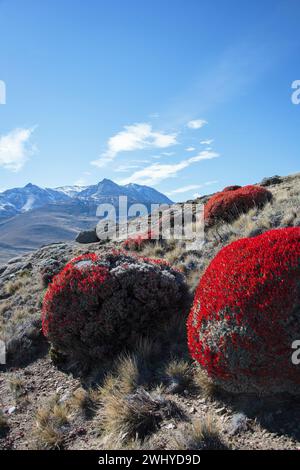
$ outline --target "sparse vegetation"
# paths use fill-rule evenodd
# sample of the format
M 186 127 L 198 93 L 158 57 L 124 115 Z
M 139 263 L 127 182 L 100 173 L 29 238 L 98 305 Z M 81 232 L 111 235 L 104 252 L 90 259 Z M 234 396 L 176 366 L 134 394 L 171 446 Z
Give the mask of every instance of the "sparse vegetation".
M 34 431 L 35 442 L 37 447 L 43 449 L 49 449 L 62 448 L 65 436 L 66 426 L 69 420 L 69 410 L 66 404 L 59 402 L 59 397 L 55 395 L 38 408 L 36 415 L 36 425 Z
M 161 420 L 173 416 L 175 412 L 175 407 L 173 403 L 165 399 L 160 395 L 154 392 L 150 393 L 140 387 L 133 393 L 125 395 L 116 389 L 110 394 L 103 397 L 103 405 L 101 427 L 104 433 L 109 435 L 116 440 L 121 441 L 129 441 L 136 438 L 142 439 L 154 431 Z
M 73 395 L 71 399 L 68 404 L 70 408 L 83 414 L 87 418 L 92 415 L 94 411 L 96 406 L 93 400 L 93 392 L 89 390 L 86 390 L 81 387 L 74 391 Z
M 176 392 L 180 393 L 186 390 L 190 390 L 194 384 L 193 376 L 191 364 L 184 360 L 177 359 L 173 359 L 168 363 L 164 369 L 163 374 L 167 383 L 168 391 Z
M 27 282 L 24 282 L 23 278 L 19 278 L 19 279 L 12 280 L 7 282 L 5 286 L 5 290 L 7 294 L 12 295 L 14 294 L 23 287 L 26 283 Z
M 228 448 L 223 439 L 219 428 L 215 420 L 211 414 L 208 414 L 202 419 L 195 420 L 190 424 L 185 427 L 179 438 L 175 439 L 175 444 L 174 446 L 176 450 L 224 450 Z
M 25 391 L 24 382 L 20 376 L 16 375 L 12 376 L 11 376 L 9 380 L 9 384 L 10 390 L 14 397 L 17 402 L 25 393 Z
M 8 423 L 7 419 L 2 410 L 0 410 L 0 438 L 5 434 L 8 429 Z
M 226 393 L 210 378 L 205 368 L 191 362 L 186 341 L 186 319 L 179 308 L 171 320 L 154 328 L 140 342 L 134 332 L 132 348 L 124 348 L 121 357 L 118 350 L 108 359 L 89 361 L 89 368 L 82 372 L 75 361 L 53 349 L 50 356 L 56 360 L 51 363 L 46 352 L 38 356 L 32 346 L 31 335 L 38 337 L 41 323 L 31 324 L 31 319 L 37 317 L 44 300 L 45 291 L 41 281 L 41 274 L 46 276 L 43 282 L 48 285 L 63 263 L 75 257 L 95 253 L 99 258 L 121 246 L 116 242 L 106 244 L 53 246 L 44 247 L 30 256 L 31 269 L 17 272 L 5 279 L 0 273 L 0 334 L 6 341 L 13 340 L 15 354 L 23 357 L 28 348 L 31 352 L 29 366 L 3 369 L 1 378 L 6 394 L 0 415 L 0 437 L 2 446 L 21 448 L 59 449 L 66 448 L 121 449 L 164 449 L 195 450 L 228 448 L 226 428 L 238 406 L 244 409 L 243 398 Z M 138 257 L 155 259 L 158 266 L 165 261 L 184 275 L 192 295 L 210 264 L 221 249 L 242 238 L 252 238 L 271 229 L 299 226 L 300 176 L 283 179 L 280 184 L 268 187 L 274 197 L 262 207 L 255 206 L 227 222 L 217 222 L 205 229 L 205 244 L 198 250 L 187 250 L 183 241 L 168 240 L 143 243 L 137 254 L 128 249 L 125 255 L 134 259 Z M 276 409 L 283 410 L 281 414 L 272 413 L 272 429 L 268 423 L 268 416 L 263 408 L 261 415 L 251 408 L 255 418 L 251 424 L 252 433 L 227 437 L 233 448 L 296 448 L 300 441 L 297 423 L 300 417 L 296 408 L 287 409 L 282 402 Z M 141 296 L 140 303 L 129 310 L 129 319 L 138 315 L 146 297 Z M 74 301 L 78 314 L 87 319 L 77 294 Z M 128 335 L 128 331 L 120 319 L 120 334 Z M 159 321 L 164 314 L 157 307 L 156 316 Z M 44 401 L 45 396 L 55 394 L 50 400 Z M 116 305 L 123 306 L 122 295 Z M 23 397 L 31 401 L 22 406 Z M 131 287 L 137 282 L 134 275 Z M 86 329 L 87 344 L 90 338 Z M 79 327 L 78 336 L 83 332 Z
M 200 389 L 201 395 L 208 399 L 212 399 L 217 395 L 218 391 L 218 389 L 216 385 L 200 367 L 195 367 L 194 370 L 194 376 L 193 376 L 196 386 Z

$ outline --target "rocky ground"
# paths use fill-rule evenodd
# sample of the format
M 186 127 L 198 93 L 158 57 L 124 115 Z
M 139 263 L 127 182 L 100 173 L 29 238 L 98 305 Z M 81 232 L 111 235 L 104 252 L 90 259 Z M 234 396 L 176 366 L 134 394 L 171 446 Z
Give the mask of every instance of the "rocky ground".
M 178 342 L 173 352 L 171 343 L 169 354 L 159 354 L 155 343 L 139 348 L 129 356 L 117 360 L 115 364 L 98 365 L 92 370 L 82 373 L 71 364 L 62 364 L 55 359 L 41 333 L 40 311 L 45 288 L 42 277 L 50 270 L 57 271 L 70 259 L 78 254 L 95 251 L 99 253 L 120 247 L 115 242 L 87 244 L 63 243 L 43 247 L 35 252 L 11 260 L 0 268 L 0 336 L 7 344 L 7 366 L 1 366 L 0 379 L 0 449 L 66 448 L 71 449 L 144 448 L 149 449 L 187 449 L 210 448 L 255 449 L 300 449 L 300 401 L 285 397 L 266 399 L 245 396 L 231 397 L 210 387 L 189 358 L 186 348 L 184 333 L 178 338 L 169 339 Z M 206 234 L 204 247 L 197 251 L 187 251 L 182 243 L 149 244 L 143 248 L 142 255 L 165 259 L 185 273 L 192 294 L 204 269 L 216 253 L 225 245 L 238 238 L 252 236 L 272 228 L 300 225 L 299 209 L 300 197 L 300 174 L 264 182 L 273 194 L 273 201 L 260 210 L 253 209 L 232 223 L 210 228 Z M 138 416 L 144 413 L 145 426 L 141 431 Z M 149 374 L 144 374 L 150 362 L 151 366 Z M 145 348 L 147 352 L 145 361 L 139 361 L 145 354 Z

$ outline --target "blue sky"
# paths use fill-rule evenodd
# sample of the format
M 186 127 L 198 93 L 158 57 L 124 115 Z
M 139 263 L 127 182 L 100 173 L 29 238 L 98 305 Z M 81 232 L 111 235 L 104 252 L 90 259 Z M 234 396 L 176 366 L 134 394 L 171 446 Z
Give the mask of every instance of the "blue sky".
M 106 177 L 121 183 L 135 182 L 152 186 L 169 195 L 174 200 L 186 200 L 197 194 L 213 192 L 229 184 L 248 184 L 274 174 L 287 174 L 299 171 L 299 145 L 300 107 L 291 102 L 292 82 L 300 78 L 300 37 L 299 33 L 300 3 L 296 0 L 225 1 L 221 0 L 38 0 L 0 0 L 0 78 L 6 85 L 6 105 L 0 105 L 0 189 L 24 185 L 30 182 L 43 186 L 53 187 L 70 184 L 93 184 Z

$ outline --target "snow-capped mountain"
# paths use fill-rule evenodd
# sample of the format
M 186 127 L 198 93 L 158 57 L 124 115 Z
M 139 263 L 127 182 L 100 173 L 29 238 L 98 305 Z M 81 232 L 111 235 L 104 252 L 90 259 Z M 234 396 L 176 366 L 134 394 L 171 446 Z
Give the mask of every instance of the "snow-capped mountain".
M 84 187 L 82 186 L 75 185 L 71 186 L 66 186 L 55 188 L 55 191 L 57 191 L 66 195 L 72 198 L 78 195 L 78 193 L 79 193 L 88 187 L 89 186 Z
M 0 193 L 0 217 L 10 217 L 22 213 L 27 212 L 38 207 L 41 207 L 50 203 L 60 203 L 69 200 L 69 197 L 59 192 L 52 189 L 44 189 L 30 183 L 25 186 L 26 187 L 10 189 Z
M 0 218 L 5 219 L 43 207 L 48 205 L 70 203 L 79 204 L 83 202 L 93 205 L 105 203 L 117 204 L 119 196 L 128 196 L 128 204 L 141 203 L 148 205 L 156 203 L 163 204 L 172 204 L 171 200 L 161 193 L 152 188 L 135 184 L 131 184 L 124 186 L 119 185 L 108 179 L 104 179 L 97 184 L 85 187 L 79 186 L 65 186 L 53 189 L 49 188 L 43 188 L 29 183 L 25 187 L 10 189 L 0 193 Z

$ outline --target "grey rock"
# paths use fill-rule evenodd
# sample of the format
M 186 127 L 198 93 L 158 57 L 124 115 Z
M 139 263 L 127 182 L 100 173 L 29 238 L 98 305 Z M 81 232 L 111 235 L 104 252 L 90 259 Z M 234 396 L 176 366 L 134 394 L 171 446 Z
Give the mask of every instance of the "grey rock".
M 255 237 L 262 234 L 264 230 L 262 228 L 258 227 L 257 227 L 253 229 L 248 233 L 248 237 L 250 237 L 248 238 Z
M 8 414 L 10 415 L 11 414 L 15 412 L 16 408 L 16 406 L 12 406 L 8 408 L 7 413 Z
M 29 262 L 15 262 L 17 263 L 7 265 L 7 267 L 3 275 L 6 279 L 7 278 L 18 273 L 19 272 L 32 268 L 32 264 Z
M 278 176 L 279 175 L 275 175 L 271 177 L 267 177 L 262 180 L 260 184 L 262 186 L 267 186 L 279 184 L 282 182 L 282 177 Z
M 247 431 L 249 427 L 249 421 L 247 417 L 244 413 L 235 413 L 230 420 L 227 425 L 227 430 L 228 434 L 232 436 L 243 432 Z
M 22 257 L 13 257 L 15 258 L 11 258 L 7 263 L 9 265 L 22 262 Z
M 4 273 L 7 268 L 7 265 L 1 265 L 0 268 L 0 275 Z
M 66 263 L 67 260 L 63 257 L 62 258 L 61 256 L 59 260 L 54 258 L 44 259 L 38 263 L 38 265 L 40 273 L 43 283 L 44 286 L 47 286 L 52 280 L 55 275 L 58 274 Z
M 30 362 L 35 359 L 40 352 L 42 348 L 46 343 L 41 330 L 41 319 L 39 314 L 31 316 L 33 317 L 19 324 L 14 332 L 7 342 L 6 346 L 7 360 L 7 367 L 22 365 Z
M 178 393 L 182 391 L 182 385 L 179 380 L 178 380 L 174 378 L 170 383 L 167 388 L 167 392 L 173 394 L 174 394 Z
M 66 391 L 68 392 L 65 392 L 62 396 L 59 401 L 59 403 L 63 403 L 67 401 L 71 396 L 71 395 L 70 391 Z
M 80 232 L 76 238 L 76 240 L 75 241 L 82 244 L 95 243 L 99 242 L 99 239 L 96 232 L 96 229 L 92 229 L 94 230 L 89 230 Z

